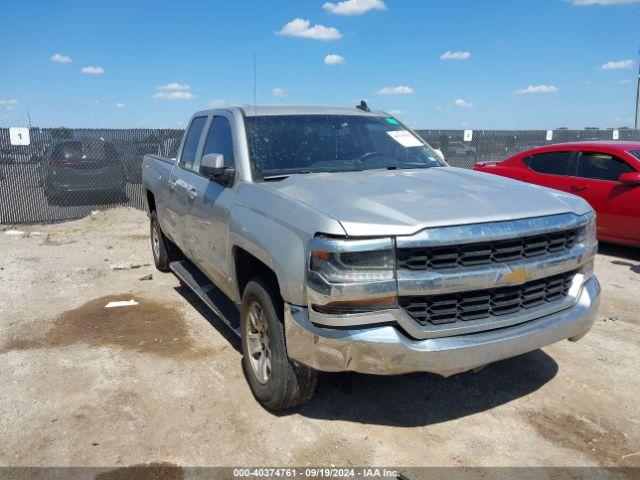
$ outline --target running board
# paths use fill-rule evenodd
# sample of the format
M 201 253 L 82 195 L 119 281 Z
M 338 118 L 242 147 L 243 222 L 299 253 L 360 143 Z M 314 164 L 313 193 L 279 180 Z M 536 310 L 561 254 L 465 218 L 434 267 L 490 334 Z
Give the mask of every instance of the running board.
M 233 330 L 236 335 L 240 336 L 240 317 L 239 312 L 235 305 L 219 288 L 214 285 L 204 273 L 188 260 L 170 262 L 170 268 L 173 273 L 201 299 L 219 318 Z

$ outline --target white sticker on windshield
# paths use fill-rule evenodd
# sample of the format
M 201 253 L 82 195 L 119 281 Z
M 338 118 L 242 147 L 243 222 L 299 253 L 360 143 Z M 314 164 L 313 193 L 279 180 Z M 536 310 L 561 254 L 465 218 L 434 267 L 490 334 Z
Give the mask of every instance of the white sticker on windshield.
M 423 143 L 421 141 L 408 131 L 404 130 L 399 130 L 397 131 L 387 131 L 386 133 L 398 143 L 405 147 L 412 147 L 423 146 Z

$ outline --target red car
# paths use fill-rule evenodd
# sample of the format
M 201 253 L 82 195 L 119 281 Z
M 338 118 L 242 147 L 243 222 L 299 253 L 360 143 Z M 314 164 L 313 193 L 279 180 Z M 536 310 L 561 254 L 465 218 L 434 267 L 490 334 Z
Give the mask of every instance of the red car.
M 597 212 L 597 230 L 598 238 L 603 241 L 640 246 L 640 142 L 615 142 L 587 142 L 559 144 L 546 146 L 524 151 L 501 162 L 482 162 L 474 165 L 474 170 L 495 174 L 575 194 L 587 200 Z

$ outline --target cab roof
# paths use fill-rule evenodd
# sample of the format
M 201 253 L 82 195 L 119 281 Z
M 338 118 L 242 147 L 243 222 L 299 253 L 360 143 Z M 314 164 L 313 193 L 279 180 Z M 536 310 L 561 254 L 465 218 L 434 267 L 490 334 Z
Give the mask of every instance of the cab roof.
M 386 113 L 381 111 L 375 111 L 367 112 L 357 108 L 303 105 L 243 105 L 241 106 L 229 107 L 217 109 L 205 110 L 197 113 L 197 115 L 207 115 L 219 110 L 238 111 L 247 117 L 260 116 L 299 115 L 332 115 L 373 116 L 371 117 L 390 116 Z

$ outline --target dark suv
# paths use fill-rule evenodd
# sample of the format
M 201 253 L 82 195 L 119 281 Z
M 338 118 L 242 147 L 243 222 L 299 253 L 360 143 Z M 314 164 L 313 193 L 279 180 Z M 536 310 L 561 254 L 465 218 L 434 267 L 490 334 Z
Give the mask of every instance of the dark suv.
M 123 163 L 113 144 L 99 139 L 88 140 L 67 140 L 61 141 L 47 148 L 42 159 L 42 183 L 48 201 L 54 203 L 59 200 L 67 193 L 74 192 L 89 192 L 103 195 L 107 193 L 122 199 L 126 198 L 125 188 L 126 182 L 125 171 Z

